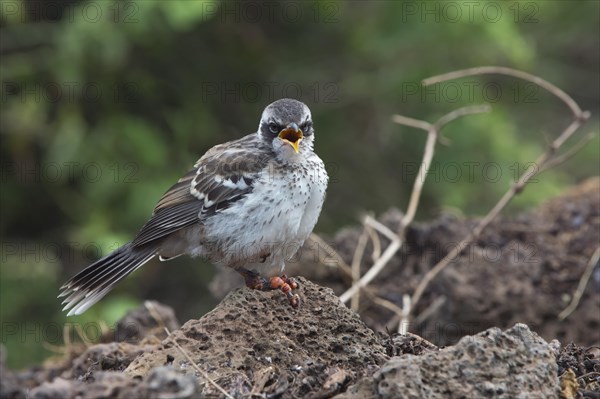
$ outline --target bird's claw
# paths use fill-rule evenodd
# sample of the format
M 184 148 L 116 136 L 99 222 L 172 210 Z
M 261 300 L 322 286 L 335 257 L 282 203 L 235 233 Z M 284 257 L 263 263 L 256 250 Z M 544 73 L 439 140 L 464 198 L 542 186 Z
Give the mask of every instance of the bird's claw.
M 252 289 L 264 291 L 279 290 L 285 294 L 288 299 L 291 306 L 296 308 L 301 304 L 300 296 L 292 291 L 297 289 L 299 285 L 296 279 L 285 275 L 272 277 L 270 279 L 266 279 L 253 270 L 241 269 L 237 271 L 244 276 L 246 286 Z
M 279 289 L 285 294 L 289 301 L 292 307 L 296 308 L 300 305 L 301 301 L 299 295 L 293 293 L 293 290 L 297 289 L 298 285 L 297 281 L 293 278 L 289 278 L 285 275 L 279 276 L 271 277 L 270 282 L 270 287 L 274 290 Z

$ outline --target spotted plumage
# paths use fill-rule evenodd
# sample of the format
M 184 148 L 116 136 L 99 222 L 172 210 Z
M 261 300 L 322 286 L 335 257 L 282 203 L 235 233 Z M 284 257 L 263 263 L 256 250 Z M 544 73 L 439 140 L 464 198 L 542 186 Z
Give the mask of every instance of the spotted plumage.
M 281 288 L 293 302 L 298 300 L 290 293 L 295 284 L 292 280 L 280 279 L 267 282 L 258 272 L 283 271 L 286 259 L 292 258 L 315 226 L 324 201 L 328 178 L 322 160 L 313 152 L 314 132 L 311 114 L 306 104 L 290 99 L 283 99 L 270 104 L 263 112 L 257 132 L 234 141 L 214 146 L 195 164 L 193 168 L 166 192 L 156 205 L 152 216 L 131 242 L 89 266 L 63 285 L 60 297 L 67 296 L 63 303 L 70 314 L 81 314 L 105 295 L 123 278 L 156 256 L 165 261 L 183 254 L 203 257 L 215 263 L 232 267 L 243 275 L 248 286 L 263 289 Z

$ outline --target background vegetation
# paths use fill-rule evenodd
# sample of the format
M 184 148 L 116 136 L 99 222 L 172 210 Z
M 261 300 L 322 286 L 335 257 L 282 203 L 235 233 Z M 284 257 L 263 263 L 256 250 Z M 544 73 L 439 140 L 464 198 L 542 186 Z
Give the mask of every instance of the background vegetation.
M 431 120 L 466 104 L 492 103 L 493 113 L 461 119 L 444 131 L 452 144 L 437 150 L 433 174 L 426 184 L 419 217 L 426 220 L 441 212 L 483 214 L 548 141 L 569 122 L 569 111 L 550 95 L 528 84 L 503 77 L 465 79 L 433 88 L 420 89 L 421 79 L 460 68 L 484 65 L 503 65 L 535 73 L 569 92 L 584 109 L 599 110 L 599 3 L 595 1 L 446 2 L 382 1 L 369 2 L 309 1 L 246 3 L 199 1 L 1 1 L 1 211 L 2 254 L 0 279 L 2 342 L 8 349 L 8 365 L 19 368 L 50 355 L 46 342 L 60 344 L 64 322 L 80 323 L 89 337 L 97 336 L 97 319 L 110 325 L 126 311 L 148 297 L 174 306 L 181 320 L 201 315 L 215 304 L 206 287 L 214 268 L 198 260 L 180 259 L 161 266 L 151 264 L 122 284 L 114 293 L 81 317 L 66 319 L 56 298 L 60 284 L 93 260 L 129 240 L 148 217 L 157 199 L 211 146 L 255 131 L 262 109 L 272 100 L 291 95 L 310 105 L 317 130 L 316 152 L 326 161 L 331 178 L 327 201 L 316 230 L 326 235 L 354 222 L 362 211 L 382 212 L 391 206 L 405 207 L 420 159 L 426 134 L 391 123 L 390 116 L 395 113 Z M 510 206 L 513 213 L 552 197 L 571 184 L 598 173 L 599 136 L 565 165 L 546 173 Z M 597 112 L 585 130 L 598 130 Z

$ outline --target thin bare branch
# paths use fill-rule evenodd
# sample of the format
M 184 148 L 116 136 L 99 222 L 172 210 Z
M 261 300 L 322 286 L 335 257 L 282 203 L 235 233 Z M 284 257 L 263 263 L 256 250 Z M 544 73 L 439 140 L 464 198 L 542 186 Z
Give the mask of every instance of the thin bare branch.
M 579 118 L 582 113 L 581 109 L 575 101 L 565 92 L 553 84 L 537 76 L 518 70 L 506 67 L 492 66 L 483 66 L 455 71 L 431 77 L 423 80 L 422 83 L 424 86 L 428 86 L 439 83 L 471 76 L 487 74 L 500 74 L 514 77 L 534 83 L 550 92 L 564 102 L 574 114 L 575 118 Z
M 577 288 L 575 292 L 569 305 L 558 315 L 558 319 L 562 321 L 568 317 L 577 307 L 584 292 L 588 282 L 592 274 L 595 267 L 600 259 L 600 245 L 595 251 L 589 260 L 585 270 L 581 277 Z
M 435 122 L 434 126 L 438 132 L 446 125 L 454 120 L 464 116 L 485 113 L 489 113 L 492 109 L 489 105 L 485 104 L 484 105 L 470 106 L 463 107 L 455 110 L 443 116 L 437 121 Z
M 393 120 L 397 123 L 421 129 L 427 130 L 428 134 L 423 157 L 418 173 L 415 179 L 407 211 L 401 222 L 400 231 L 393 237 L 387 237 L 391 239 L 390 244 L 381 256 L 360 280 L 352 285 L 349 289 L 340 296 L 340 300 L 345 303 L 359 290 L 368 284 L 380 273 L 390 260 L 402 246 L 405 232 L 407 227 L 413 220 L 416 214 L 423 186 L 433 159 L 435 145 L 437 140 L 439 131 L 448 123 L 459 117 L 476 113 L 487 112 L 490 108 L 486 106 L 472 106 L 461 108 L 453 111 L 443 116 L 433 124 L 400 115 L 394 115 Z
M 549 145 L 546 151 L 539 156 L 536 160 L 520 177 L 503 196 L 487 215 L 480 221 L 473 231 L 474 236 L 478 237 L 481 232 L 500 212 L 512 199 L 515 195 L 521 192 L 526 184 L 535 176 L 539 173 L 539 170 L 543 168 L 545 164 L 555 152 L 568 138 L 572 136 L 585 120 L 591 115 L 587 111 L 582 114 L 582 119 L 576 119 Z
M 352 272 L 353 284 L 357 282 L 360 278 L 360 267 L 368 239 L 369 238 L 366 225 L 358 239 L 353 257 L 351 268 Z M 360 302 L 360 291 L 357 291 L 352 298 L 351 303 L 351 309 L 358 311 Z
M 398 306 L 394 303 L 377 295 L 373 292 L 368 287 L 364 287 L 364 290 L 371 301 L 376 304 L 391 311 L 400 319 L 403 313 L 403 309 Z
M 600 372 L 595 371 L 591 371 L 593 372 L 586 373 L 578 377 L 577 378 L 578 383 L 582 384 L 583 381 L 585 381 L 585 379 L 591 379 L 591 377 L 600 376 Z M 568 370 L 570 370 L 569 368 Z
M 230 399 L 234 399 L 226 390 L 219 385 L 212 379 L 210 377 L 207 373 L 198 366 L 184 349 L 173 339 L 169 330 L 166 326 L 164 329 L 167 334 L 168 338 L 173 344 L 177 348 L 193 367 L 196 371 L 227 398 Z
M 381 255 L 381 242 L 379 238 L 379 236 L 372 226 L 365 224 L 366 229 L 369 236 L 373 245 L 373 250 L 371 256 L 372 261 L 376 261 Z
M 418 325 L 422 323 L 426 320 L 440 308 L 446 301 L 446 297 L 444 296 L 439 296 L 441 297 L 436 298 L 425 310 L 421 312 L 415 320 L 415 324 Z
M 309 239 L 319 246 L 321 249 L 325 250 L 328 254 L 334 258 L 336 262 L 336 266 L 345 274 L 350 278 L 352 278 L 352 272 L 351 268 L 344 260 L 334 248 L 332 247 L 319 236 L 315 233 L 311 233 Z M 320 256 L 318 258 L 320 263 L 327 266 L 332 266 L 331 264 L 325 263 L 322 260 Z
M 461 254 L 467 244 L 478 238 L 482 232 L 526 185 L 529 181 L 549 164 L 555 165 L 573 154 L 569 153 L 559 157 L 553 157 L 557 151 L 577 130 L 590 116 L 589 112 L 583 111 L 568 94 L 552 84 L 537 76 L 509 68 L 501 67 L 482 67 L 457 71 L 423 80 L 425 86 L 445 81 L 468 76 L 495 73 L 516 77 L 532 82 L 547 90 L 556 96 L 566 104 L 574 114 L 574 119 L 568 127 L 555 139 L 548 146 L 546 150 L 537 159 L 519 178 L 470 232 L 467 236 L 430 270 L 425 275 L 417 287 L 410 300 L 410 308 L 414 309 L 430 282 L 454 259 Z M 394 115 L 392 119 L 397 123 L 424 130 L 428 132 L 422 163 L 414 183 L 407 211 L 402 220 L 397 234 L 393 238 L 389 232 L 382 233 L 392 240 L 390 244 L 374 264 L 360 280 L 352 285 L 340 298 L 343 302 L 347 302 L 359 289 L 365 288 L 368 283 L 380 273 L 388 262 L 402 246 L 405 232 L 407 227 L 414 220 L 424 182 L 432 160 L 435 146 L 440 137 L 439 132 L 448 123 L 461 116 L 490 111 L 489 105 L 460 108 L 445 115 L 434 124 L 400 115 Z M 400 316 L 401 321 L 409 318 Z
M 401 115 L 393 115 L 392 120 L 396 123 L 415 128 L 423 130 L 428 131 L 432 128 L 431 124 L 425 121 L 415 119 Z
M 487 112 L 491 109 L 488 105 L 476 106 L 462 107 L 447 114 L 438 119 L 433 125 L 429 125 L 427 141 L 426 141 L 423 159 L 416 177 L 406 213 L 403 218 L 401 229 L 405 230 L 408 225 L 413 221 L 418 207 L 423 186 L 433 158 L 435 145 L 440 131 L 446 124 L 460 117 L 472 114 Z
M 391 311 L 394 313 L 394 317 L 391 318 L 386 324 L 389 326 L 393 326 L 398 325 L 397 329 L 399 332 L 401 328 L 400 323 L 402 319 L 403 321 L 404 310 L 393 302 L 378 296 L 373 295 L 372 292 L 373 290 L 369 287 L 363 287 L 362 290 L 366 292 L 371 292 L 368 298 L 374 302 L 374 303 Z
M 371 227 L 379 232 L 390 240 L 394 240 L 398 236 L 393 231 L 372 217 L 370 216 L 366 216 L 364 220 L 364 222 L 367 226 Z
M 383 268 L 396 253 L 401 246 L 401 240 L 397 238 L 393 240 L 380 257 L 361 279 L 340 296 L 340 300 L 345 303 L 360 289 L 365 286 L 375 277 L 376 277 Z
M 579 140 L 576 144 L 567 151 L 560 155 L 558 155 L 551 159 L 547 161 L 544 167 L 540 169 L 538 173 L 541 173 L 547 170 L 555 167 L 567 161 L 571 158 L 588 144 L 595 136 L 595 132 L 590 132 Z
M 438 136 L 438 131 L 435 124 L 433 127 L 429 129 L 423 157 L 423 161 L 421 164 L 417 175 L 416 175 L 407 210 L 401 222 L 401 228 L 403 232 L 415 217 L 423 186 L 433 158 L 435 144 Z
M 430 282 L 454 259 L 456 259 L 469 244 L 479 237 L 482 232 L 498 215 L 511 201 L 517 194 L 521 192 L 529 181 L 540 172 L 538 170 L 543 168 L 545 164 L 565 141 L 572 136 L 575 132 L 590 116 L 590 112 L 584 111 L 574 119 L 568 127 L 562 132 L 521 176 L 517 182 L 513 183 L 509 189 L 500 199 L 485 217 L 479 221 L 473 230 L 462 240 L 443 258 L 431 269 L 428 271 L 420 282 L 412 296 L 413 308 L 416 306 Z
M 411 297 L 407 294 L 403 294 L 403 304 L 402 308 L 401 319 L 398 326 L 398 333 L 405 336 L 408 332 L 409 322 L 409 317 L 411 310 Z

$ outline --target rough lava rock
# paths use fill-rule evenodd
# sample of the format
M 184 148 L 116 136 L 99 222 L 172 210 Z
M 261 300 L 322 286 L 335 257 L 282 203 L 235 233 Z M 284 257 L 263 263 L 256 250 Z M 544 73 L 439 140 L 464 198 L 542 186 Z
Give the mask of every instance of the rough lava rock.
M 103 343 L 87 347 L 80 345 L 67 348 L 67 355 L 42 367 L 16 372 L 2 369 L 1 398 L 33 398 L 37 399 L 66 398 L 174 398 L 223 397 L 222 393 L 207 381 L 206 375 L 235 398 L 242 397 L 330 397 L 344 390 L 348 384 L 375 372 L 389 357 L 379 337 L 362 322 L 357 314 L 343 305 L 331 290 L 299 278 L 302 305 L 296 309 L 291 308 L 287 299 L 281 292 L 260 292 L 244 288 L 233 291 L 213 310 L 198 320 L 191 320 L 162 341 L 158 338 L 164 331 L 162 324 L 174 326 L 173 312 L 159 304 L 148 304 L 127 315 L 118 323 L 115 332 L 102 337 Z M 107 342 L 109 337 L 128 342 Z
M 429 351 L 420 356 L 406 355 L 393 357 L 387 362 L 371 377 L 365 378 L 349 388 L 347 392 L 335 397 L 340 399 L 399 398 L 466 398 L 478 399 L 483 398 L 559 398 L 560 385 L 557 375 L 557 367 L 553 348 L 524 324 L 518 324 L 504 332 L 497 328 L 492 328 L 476 335 L 463 337 L 456 345 L 437 351 Z
M 202 371 L 235 398 L 256 394 L 281 397 L 329 397 L 343 389 L 351 381 L 374 372 L 388 359 L 385 349 L 376 334 L 361 321 L 357 314 L 343 305 L 330 289 L 318 286 L 300 277 L 299 292 L 303 302 L 300 307 L 292 309 L 282 292 L 263 292 L 241 289 L 231 292 L 218 307 L 198 320 L 190 320 L 163 342 L 156 351 L 144 353 L 130 364 L 125 373 L 133 377 L 146 377 L 156 367 L 169 364 L 186 374 L 190 373 L 205 380 L 173 342 L 177 342 Z M 212 384 L 204 383 L 201 387 L 202 395 L 218 395 L 219 391 Z
M 16 371 L 6 369 L 6 350 L 0 345 L 0 399 L 25 398 L 175 398 L 224 397 L 206 378 L 206 374 L 234 397 L 259 398 L 381 398 L 385 397 L 502 398 L 600 398 L 600 350 L 598 346 L 600 287 L 597 265 L 577 308 L 564 322 L 556 318 L 570 299 L 600 238 L 600 177 L 587 180 L 532 212 L 496 219 L 474 245 L 434 280 L 413 314 L 420 315 L 432 309 L 412 330 L 420 335 L 387 335 L 380 332 L 394 315 L 364 298 L 361 302 L 361 316 L 343 306 L 331 290 L 302 279 L 299 291 L 304 303 L 297 309 L 292 309 L 284 295 L 237 288 L 212 311 L 199 320 L 191 320 L 179 329 L 173 310 L 151 303 L 127 315 L 98 345 L 76 343 L 66 346 L 64 355 L 26 370 Z M 401 305 L 403 293 L 412 292 L 424 273 L 446 252 L 438 250 L 463 236 L 476 221 L 442 216 L 439 220 L 409 228 L 405 247 L 370 285 L 380 296 Z M 318 258 L 308 245 L 300 260 L 287 269 L 291 275 L 301 274 L 341 292 L 350 284 L 331 263 L 312 265 Z M 332 243 L 346 262 L 351 262 L 362 227 L 342 230 Z M 396 230 L 402 214 L 392 211 L 379 219 L 384 225 Z M 492 327 L 508 328 L 523 320 L 546 339 L 557 339 L 548 344 L 521 323 L 503 332 Z M 502 250 L 497 258 L 484 255 L 489 248 Z M 437 326 L 466 327 L 439 332 Z M 364 267 L 370 267 L 369 257 L 365 255 Z M 455 345 L 441 349 L 427 341 L 440 345 Z M 213 287 L 227 288 L 217 280 Z M 168 338 L 164 326 L 173 332 Z M 381 237 L 381 247 L 389 244 Z M 184 356 L 176 342 L 190 358 Z M 368 245 L 365 254 L 372 253 Z M 376 335 L 367 325 L 380 333 Z
M 221 398 L 226 396 L 207 380 L 206 376 L 235 398 L 458 398 L 559 398 L 559 386 L 556 344 L 548 344 L 525 325 L 519 324 L 504 332 L 494 328 L 473 336 L 464 337 L 454 346 L 441 349 L 415 335 L 377 335 L 362 322 L 356 313 L 345 307 L 331 291 L 300 278 L 300 293 L 304 304 L 293 310 L 281 292 L 268 293 L 242 289 L 234 290 L 215 309 L 198 320 L 190 320 L 161 342 L 156 335 L 138 336 L 140 342 L 121 342 L 103 343 L 81 349 L 52 364 L 20 372 L 2 370 L 1 398 L 32 398 L 36 399 L 71 398 Z M 563 353 L 562 367 L 581 373 L 575 360 Z M 125 317 L 124 321 L 144 319 L 147 306 Z M 139 329 L 142 334 L 160 332 L 159 328 Z

